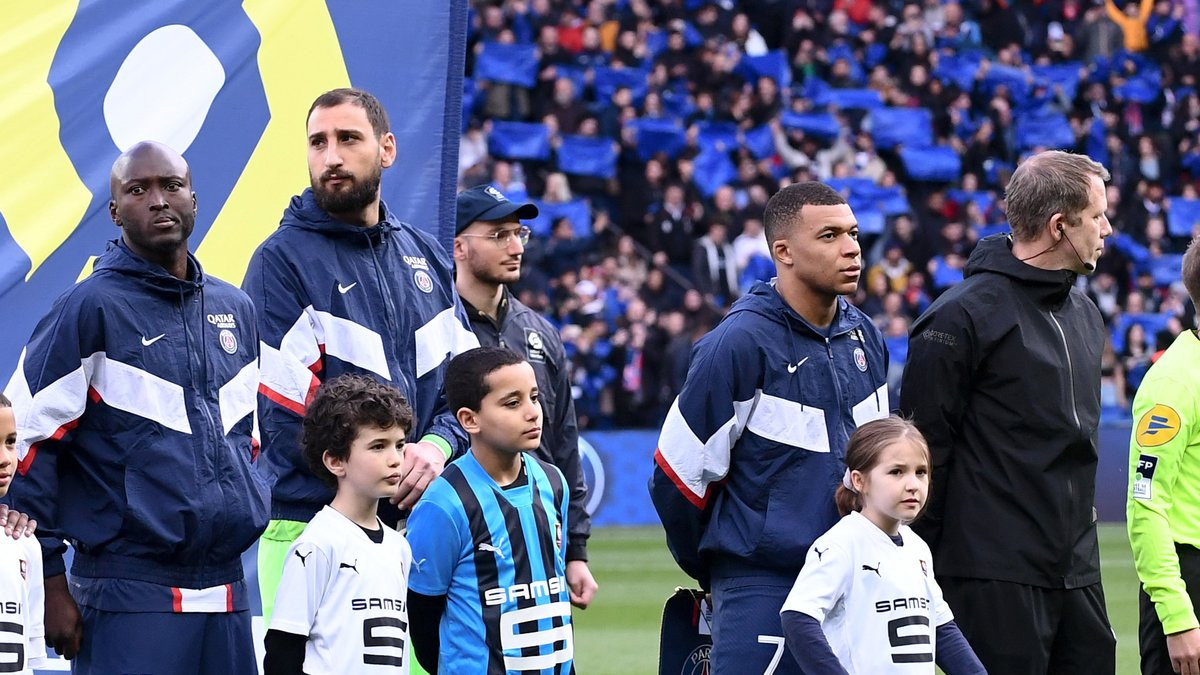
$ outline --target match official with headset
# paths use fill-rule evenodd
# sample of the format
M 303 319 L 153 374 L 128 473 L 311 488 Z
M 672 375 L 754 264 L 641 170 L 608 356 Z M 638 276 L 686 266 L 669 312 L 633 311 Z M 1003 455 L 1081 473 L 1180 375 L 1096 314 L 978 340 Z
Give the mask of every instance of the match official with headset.
M 912 527 L 931 546 L 939 582 L 960 628 L 989 672 L 1010 674 L 1101 675 L 1115 672 L 1115 639 L 1107 616 L 1101 579 L 1094 503 L 1100 399 L 1100 359 L 1106 337 L 1100 311 L 1076 284 L 1078 277 L 1093 272 L 1112 228 L 1106 217 L 1108 170 L 1085 156 L 1050 150 L 1027 158 L 1015 171 L 1005 191 L 1012 234 L 982 239 L 967 262 L 964 281 L 944 293 L 913 325 L 901 392 L 901 406 L 927 438 L 932 455 L 932 486 L 926 513 Z

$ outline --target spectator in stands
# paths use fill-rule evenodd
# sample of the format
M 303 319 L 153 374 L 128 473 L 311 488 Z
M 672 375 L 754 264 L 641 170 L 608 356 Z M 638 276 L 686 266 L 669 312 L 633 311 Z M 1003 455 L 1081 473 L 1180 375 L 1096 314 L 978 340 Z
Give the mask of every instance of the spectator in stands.
M 616 255 L 621 234 L 632 236 L 645 262 L 669 263 L 661 231 L 655 236 L 668 182 L 683 188 L 681 217 L 707 224 L 719 211 L 735 243 L 745 221 L 758 217 L 780 178 L 786 183 L 835 177 L 862 178 L 902 188 L 916 207 L 915 223 L 890 212 L 878 245 L 864 247 L 864 266 L 870 268 L 885 255 L 884 242 L 897 240 L 922 279 L 904 302 L 919 307 L 928 301 L 928 260 L 941 252 L 942 220 L 961 221 L 970 232 L 1006 223 L 1005 204 L 1001 197 L 957 200 L 953 209 L 931 214 L 923 202 L 945 184 L 911 181 L 894 149 L 878 153 L 869 113 L 825 105 L 825 94 L 839 86 L 870 87 L 891 107 L 922 103 L 934 112 L 933 143 L 951 147 L 960 158 L 966 191 L 1002 189 L 1021 153 L 1029 152 L 1029 139 L 1017 133 L 1033 110 L 1068 112 L 1076 151 L 1087 151 L 1111 169 L 1109 220 L 1146 245 L 1167 209 L 1165 198 L 1191 195 L 1200 172 L 1200 96 L 1190 92 L 1200 73 L 1200 40 L 1182 30 L 1182 2 L 1155 0 L 1143 28 L 1150 49 L 1109 66 L 1104 59 L 1124 49 L 1122 29 L 1109 18 L 1105 7 L 1072 0 L 1039 3 L 914 1 L 842 2 L 812 9 L 784 0 L 750 3 L 741 11 L 710 3 L 593 0 L 586 3 L 551 0 L 471 0 L 477 7 L 468 76 L 484 42 L 538 47 L 535 87 L 528 88 L 478 81 L 463 140 L 463 186 L 479 184 L 492 172 L 496 186 L 512 199 L 525 201 L 524 182 L 538 195 L 557 167 L 550 161 L 487 156 L 489 119 L 544 120 L 555 144 L 564 133 L 597 134 L 620 142 L 616 180 L 571 176 L 570 192 L 590 198 L 594 218 L 608 210 L 615 235 L 579 240 L 574 265 L 614 256 L 615 266 L 603 276 L 627 287 L 631 259 Z M 712 178 L 712 166 L 698 165 L 697 122 L 732 122 L 740 126 L 737 147 L 727 148 L 736 175 L 701 189 L 698 183 Z M 632 290 L 655 302 L 680 295 L 691 282 L 691 253 L 703 231 L 690 229 L 678 239 L 677 266 L 658 271 L 656 291 Z M 650 116 L 683 126 L 687 143 L 652 156 L 638 147 L 639 119 Z M 1137 248 L 1125 254 L 1115 246 L 1097 265 L 1112 277 L 1119 297 L 1139 285 L 1130 260 L 1142 258 Z M 790 87 L 746 58 L 780 48 L 794 84 Z M 1043 84 L 1044 74 L 1031 81 L 1030 64 L 1079 65 L 1079 77 Z M 513 292 L 546 293 L 545 283 L 529 276 Z M 1170 305 L 1168 292 L 1150 287 L 1150 305 Z M 527 250 L 530 272 L 545 255 L 544 244 Z M 969 52 L 976 40 L 993 54 L 979 63 Z M 1152 248 L 1171 255 L 1178 244 L 1168 236 Z M 771 275 L 747 259 L 744 278 Z M 1162 72 L 1149 93 L 1137 89 L 1157 68 Z M 1137 16 L 1143 0 L 1113 0 Z M 687 73 L 686 88 L 671 73 Z
M 903 248 L 899 241 L 892 240 L 885 245 L 883 257 L 868 269 L 867 276 L 867 283 L 869 287 L 873 285 L 875 278 L 883 278 L 889 291 L 903 292 L 907 286 L 908 278 L 913 268 L 912 264 L 905 258 Z
M 648 240 L 649 246 L 655 253 L 655 265 L 669 265 L 684 277 L 690 276 L 690 268 L 695 237 L 694 232 L 693 210 L 684 200 L 684 192 L 681 185 L 673 183 L 666 188 L 663 203 L 653 218 Z
M 1140 52 L 1149 49 L 1149 40 L 1147 34 L 1147 24 L 1156 0 L 1126 0 L 1123 10 L 1117 7 L 1114 0 L 1105 0 L 1105 9 L 1109 18 L 1120 27 L 1124 36 L 1124 48 L 1131 52 Z
M 557 122 L 559 131 L 564 134 L 577 134 L 581 122 L 587 114 L 587 109 L 578 99 L 574 82 L 566 77 L 558 77 L 553 84 L 553 97 L 542 106 L 539 114 L 540 118 L 551 117 Z
M 761 217 L 754 217 L 744 220 L 742 233 L 735 237 L 732 243 L 735 259 L 739 270 L 745 270 L 749 264 L 750 258 L 755 255 L 770 257 L 769 247 L 766 240 Z
M 728 240 L 728 228 L 721 220 L 710 220 L 706 234 L 698 239 L 694 248 L 692 258 L 692 277 L 698 291 L 704 295 L 710 302 L 722 307 L 728 306 L 739 294 L 739 285 L 740 273 L 733 247 Z
M 1125 374 L 1125 396 L 1131 400 L 1149 366 L 1153 354 L 1152 346 L 1141 323 L 1134 322 L 1129 324 L 1125 332 L 1123 346 L 1119 357 L 1122 369 Z

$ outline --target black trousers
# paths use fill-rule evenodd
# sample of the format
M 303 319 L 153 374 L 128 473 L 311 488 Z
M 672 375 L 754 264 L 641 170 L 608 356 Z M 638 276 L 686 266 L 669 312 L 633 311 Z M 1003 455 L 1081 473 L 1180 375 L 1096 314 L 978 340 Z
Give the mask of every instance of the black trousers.
M 1077 589 L 1052 589 L 1001 581 L 938 576 L 939 584 L 960 628 L 990 675 L 1115 675 L 1115 637 L 1108 619 L 1101 583 Z
M 1146 675 L 1175 675 L 1170 660 L 1163 628 L 1150 597 L 1142 586 L 1139 592 L 1139 640 L 1141 659 L 1141 674 Z M 1176 549 L 1179 560 L 1181 576 L 1187 587 L 1188 594 L 1194 607 L 1200 608 L 1200 549 L 1184 544 L 1176 544 Z

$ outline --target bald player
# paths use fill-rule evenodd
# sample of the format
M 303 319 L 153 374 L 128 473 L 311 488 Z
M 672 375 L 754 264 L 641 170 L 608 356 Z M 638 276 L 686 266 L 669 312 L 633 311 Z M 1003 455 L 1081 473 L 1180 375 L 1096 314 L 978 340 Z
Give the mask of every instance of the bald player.
M 180 154 L 161 144 L 143 141 L 120 155 L 112 168 L 110 214 L 121 235 L 96 262 L 92 275 L 61 295 L 35 329 L 6 392 L 16 413 L 20 479 L 10 493 L 15 506 L 38 520 L 46 594 L 46 642 L 73 662 L 74 673 L 257 673 L 240 556 L 265 529 L 269 494 L 254 470 L 258 447 L 254 405 L 258 385 L 256 320 L 250 299 L 238 288 L 206 275 L 187 247 L 198 207 L 188 166 Z M 64 539 L 74 546 L 70 588 L 65 577 Z

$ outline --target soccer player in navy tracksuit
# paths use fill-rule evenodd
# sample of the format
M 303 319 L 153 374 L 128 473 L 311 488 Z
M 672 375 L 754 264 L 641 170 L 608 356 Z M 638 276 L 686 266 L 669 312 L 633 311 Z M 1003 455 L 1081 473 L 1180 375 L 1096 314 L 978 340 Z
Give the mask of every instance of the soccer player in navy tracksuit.
M 531 454 L 540 444 L 543 418 L 535 372 L 521 356 L 505 348 L 483 347 L 459 355 L 449 364 L 445 389 L 448 402 L 471 437 L 471 451 L 451 464 L 431 485 L 409 518 L 407 534 L 414 560 L 409 582 L 410 632 L 416 658 L 430 673 L 452 675 L 460 673 L 564 675 L 573 671 L 573 642 L 570 599 L 565 570 L 565 558 L 569 488 L 560 470 Z
M 257 673 L 247 594 L 240 557 L 267 525 L 269 492 L 256 473 L 255 403 L 258 386 L 258 345 L 254 310 L 248 297 L 235 287 L 206 275 L 186 248 L 197 208 L 188 165 L 178 153 L 158 143 L 139 143 L 120 156 L 112 168 L 110 213 L 123 234 L 98 260 L 91 276 L 61 295 L 35 329 L 7 392 L 17 413 L 21 478 L 11 491 L 14 506 L 37 519 L 44 560 L 47 644 L 74 661 L 74 673 Z M 64 572 L 65 538 L 75 549 L 70 590 Z
M 414 410 L 416 425 L 404 453 L 404 477 L 391 501 L 408 510 L 447 461 L 466 451 L 467 437 L 445 406 L 441 383 L 449 357 L 479 345 L 456 294 L 450 258 L 434 237 L 399 219 L 380 198 L 381 172 L 397 160 L 397 149 L 385 109 L 371 93 L 356 89 L 336 89 L 321 95 L 312 104 L 307 121 L 308 160 L 311 188 L 291 199 L 278 228 L 251 257 L 243 285 L 259 310 L 262 357 L 262 395 L 259 401 L 265 463 L 272 480 L 271 520 L 258 546 L 258 576 L 265 618 L 269 621 L 276 590 L 288 551 L 308 522 L 333 498 L 333 491 L 306 468 L 300 452 L 300 428 L 308 404 L 321 382 L 346 373 L 366 375 L 400 390 Z M 400 514 L 385 501 L 379 513 L 384 522 L 394 526 Z
M 714 674 L 799 673 L 799 668 L 785 650 L 779 611 L 813 541 L 839 520 L 833 494 L 843 475 L 845 443 L 858 425 L 888 415 L 887 354 L 880 334 L 867 317 L 840 297 L 855 291 L 862 270 L 857 221 L 842 196 L 824 184 L 810 182 L 789 186 L 772 197 L 765 210 L 765 230 L 779 276 L 771 282 L 759 284 L 735 303 L 723 321 L 695 345 L 686 381 L 662 428 L 649 489 L 666 532 L 668 545 L 682 569 L 713 594 L 711 669 Z

